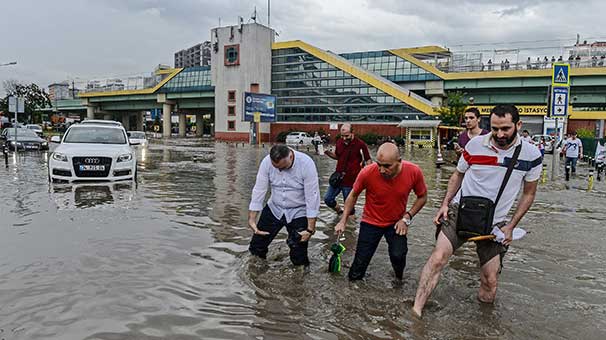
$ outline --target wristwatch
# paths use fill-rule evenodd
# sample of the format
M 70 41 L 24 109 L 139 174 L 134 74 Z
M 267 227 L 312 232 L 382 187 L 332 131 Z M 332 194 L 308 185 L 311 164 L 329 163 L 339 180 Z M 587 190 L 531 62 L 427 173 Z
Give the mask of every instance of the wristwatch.
M 312 235 L 315 234 L 316 231 L 315 230 L 311 230 L 308 228 L 305 230 Z
M 410 212 L 406 212 L 404 215 L 404 217 L 402 219 L 407 226 L 410 226 L 412 224 L 413 218 L 412 214 Z M 408 219 L 407 220 L 406 215 L 409 215 L 410 217 L 410 219 Z

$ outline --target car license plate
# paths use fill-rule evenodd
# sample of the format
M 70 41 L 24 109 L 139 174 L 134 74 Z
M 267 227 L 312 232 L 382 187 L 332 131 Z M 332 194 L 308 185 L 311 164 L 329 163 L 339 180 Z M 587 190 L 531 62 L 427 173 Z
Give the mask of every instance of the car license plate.
M 105 171 L 105 165 L 80 165 L 79 167 L 80 171 Z
M 25 148 L 28 149 L 36 149 L 39 147 L 36 145 L 25 145 Z

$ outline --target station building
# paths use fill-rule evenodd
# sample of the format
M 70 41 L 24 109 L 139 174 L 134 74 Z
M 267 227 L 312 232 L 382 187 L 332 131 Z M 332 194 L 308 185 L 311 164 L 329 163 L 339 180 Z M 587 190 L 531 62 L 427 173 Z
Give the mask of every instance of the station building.
M 135 90 L 80 93 L 80 108 L 89 118 L 99 115 L 108 118 L 137 112 L 137 128 L 141 121 L 140 115 L 147 110 L 162 110 L 163 116 L 174 115 L 179 117 L 179 133 L 184 136 L 185 116 L 210 117 L 211 123 L 210 131 L 217 140 L 250 141 L 254 133 L 251 122 L 243 120 L 244 91 L 276 95 L 276 122 L 261 124 L 259 133 L 263 141 L 275 140 L 281 132 L 293 130 L 312 132 L 322 130 L 334 136 L 338 133 L 339 124 L 350 121 L 359 135 L 370 132 L 386 136 L 408 136 L 415 123 L 400 124 L 404 121 L 439 120 L 436 110 L 451 91 L 461 91 L 469 102 L 486 114 L 497 104 L 515 104 L 520 108 L 524 125 L 532 134 L 544 134 L 552 122 L 546 116 L 548 87 L 551 83 L 551 65 L 537 67 L 525 63 L 501 65 L 485 65 L 482 56 L 470 54 L 461 55 L 439 46 L 426 46 L 342 53 L 338 54 L 300 40 L 276 42 L 274 29 L 255 23 L 216 27 L 211 30 L 211 65 L 165 70 L 161 79 L 152 87 Z M 606 113 L 606 65 L 589 62 L 575 63 L 570 70 L 571 84 L 568 131 L 584 128 L 594 130 L 599 138 L 604 136 Z M 164 120 L 165 136 L 170 137 L 170 120 Z M 426 138 L 423 131 L 414 131 L 413 135 Z M 419 126 L 434 126 L 431 122 Z

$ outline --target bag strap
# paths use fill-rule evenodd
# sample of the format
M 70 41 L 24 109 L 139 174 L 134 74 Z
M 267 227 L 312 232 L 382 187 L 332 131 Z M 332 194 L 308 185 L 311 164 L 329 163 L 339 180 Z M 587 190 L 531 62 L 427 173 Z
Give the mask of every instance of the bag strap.
M 496 207 L 501 196 L 510 177 L 513 171 L 514 166 L 517 162 L 522 146 L 522 141 L 516 148 L 508 166 L 508 168 L 502 183 L 495 201 L 494 206 Z

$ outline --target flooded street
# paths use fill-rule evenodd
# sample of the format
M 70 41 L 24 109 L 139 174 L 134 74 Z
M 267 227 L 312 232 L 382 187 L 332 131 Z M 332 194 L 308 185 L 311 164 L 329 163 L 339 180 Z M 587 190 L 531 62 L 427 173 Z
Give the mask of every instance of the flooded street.
M 479 285 L 479 268 L 474 245 L 466 246 L 456 252 L 428 303 L 423 320 L 415 320 L 410 313 L 420 271 L 433 248 L 435 227 L 430 222 L 442 199 L 453 164 L 435 170 L 435 151 L 424 149 L 402 150 L 404 159 L 421 164 L 429 190 L 429 201 L 410 228 L 408 257 L 403 284 L 394 280 L 385 242 L 381 243 L 369 267 L 369 276 L 363 282 L 349 283 L 346 275 L 353 258 L 358 225 L 350 222 L 345 237 L 344 271 L 339 275 L 328 274 L 327 267 L 337 216 L 322 204 L 316 232 L 309 245 L 311 265 L 307 270 L 291 267 L 284 229 L 271 245 L 267 262 L 249 256 L 247 249 L 251 234 L 246 222 L 249 200 L 258 165 L 269 149 L 191 139 L 179 139 L 154 142 L 146 149 L 139 150 L 138 183 L 92 184 L 47 184 L 47 153 L 34 153 L 10 158 L 8 168 L 0 167 L 2 195 L 0 213 L 0 339 L 398 339 L 606 339 L 606 182 L 596 182 L 592 192 L 586 192 L 588 167 L 581 163 L 578 177 L 568 182 L 540 184 L 535 203 L 520 225 L 531 233 L 513 244 L 505 259 L 495 306 L 481 306 L 475 298 Z M 327 157 L 314 156 L 320 175 L 320 185 L 323 196 L 335 162 Z M 359 200 L 359 215 L 364 199 Z

